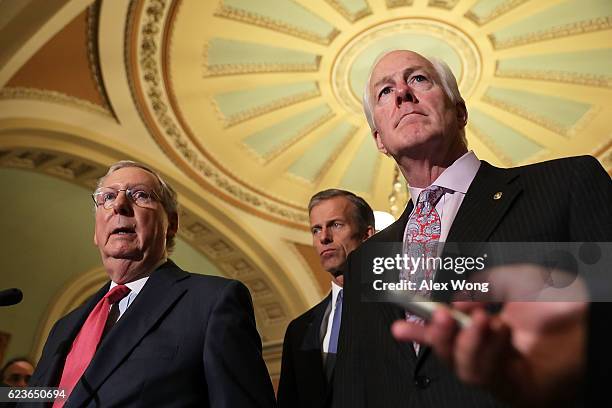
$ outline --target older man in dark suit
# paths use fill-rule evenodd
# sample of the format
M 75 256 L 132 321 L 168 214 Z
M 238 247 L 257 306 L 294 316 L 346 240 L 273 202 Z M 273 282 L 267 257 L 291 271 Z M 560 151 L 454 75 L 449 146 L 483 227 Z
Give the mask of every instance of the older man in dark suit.
M 321 266 L 332 275 L 332 292 L 318 304 L 291 322 L 288 327 L 284 338 L 281 372 L 278 393 L 279 407 L 294 408 L 315 408 L 328 406 L 331 401 L 330 382 L 334 368 L 341 315 L 343 276 L 339 274 L 348 254 L 374 233 L 374 213 L 365 200 L 348 191 L 335 189 L 320 191 L 312 197 L 308 206 L 313 245 L 320 258 Z
M 256 329 L 250 296 L 246 287 L 237 281 L 185 272 L 167 258 L 178 229 L 177 194 L 155 171 L 145 165 L 124 160 L 112 166 L 100 180 L 93 196 L 95 204 L 95 227 L 94 242 L 99 248 L 103 263 L 110 279 L 89 301 L 57 322 L 50 333 L 40 361 L 30 382 L 31 386 L 58 386 L 65 390 L 67 399 L 55 401 L 54 407 L 149 407 L 153 406 L 254 407 L 271 407 L 275 405 L 273 390 L 261 353 L 261 342 Z
M 593 157 L 562 159 L 513 169 L 500 169 L 480 160 L 467 149 L 465 134 L 468 112 L 452 72 L 443 62 L 426 58 L 414 52 L 401 50 L 387 53 L 374 63 L 364 94 L 364 109 L 378 149 L 395 160 L 409 185 L 412 200 L 398 220 L 352 253 L 347 260 L 344 304 L 334 385 L 334 407 L 486 407 L 499 405 L 489 394 L 461 383 L 452 371 L 423 344 L 397 341 L 390 333 L 390 325 L 398 319 L 418 322 L 420 318 L 391 303 L 364 303 L 360 260 L 382 243 L 400 243 L 409 254 L 411 248 L 427 248 L 441 242 L 610 241 L 612 228 L 612 190 L 609 176 Z M 444 274 L 424 268 L 423 275 L 437 281 L 448 279 Z

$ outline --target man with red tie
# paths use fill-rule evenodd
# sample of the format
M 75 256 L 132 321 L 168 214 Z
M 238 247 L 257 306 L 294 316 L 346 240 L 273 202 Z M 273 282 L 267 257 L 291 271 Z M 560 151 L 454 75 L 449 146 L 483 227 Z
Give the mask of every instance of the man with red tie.
M 136 162 L 122 161 L 111 166 L 107 174 L 100 179 L 93 195 L 95 206 L 95 227 L 94 240 L 110 279 L 90 300 L 57 322 L 49 334 L 41 359 L 29 386 L 58 386 L 66 391 L 66 399 L 55 401 L 53 407 L 134 407 L 165 406 L 242 407 L 271 407 L 275 404 L 272 386 L 261 353 L 261 341 L 256 329 L 250 295 L 246 287 L 237 281 L 185 272 L 168 259 L 178 228 L 177 200 L 175 191 L 150 167 Z

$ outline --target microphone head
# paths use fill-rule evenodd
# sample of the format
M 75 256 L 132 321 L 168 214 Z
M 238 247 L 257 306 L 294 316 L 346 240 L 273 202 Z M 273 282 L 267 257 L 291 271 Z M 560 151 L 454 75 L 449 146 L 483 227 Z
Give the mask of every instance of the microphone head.
M 8 306 L 18 304 L 23 298 L 23 293 L 20 289 L 14 288 L 10 288 L 12 289 L 8 289 L 0 291 L 0 306 Z

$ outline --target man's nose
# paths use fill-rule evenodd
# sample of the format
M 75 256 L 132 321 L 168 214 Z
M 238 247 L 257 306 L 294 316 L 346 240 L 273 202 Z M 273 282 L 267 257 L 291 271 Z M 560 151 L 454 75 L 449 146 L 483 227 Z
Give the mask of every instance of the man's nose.
M 132 210 L 131 202 L 127 195 L 126 191 L 119 191 L 117 196 L 113 202 L 112 208 L 115 213 L 120 214 L 129 214 Z
M 415 102 L 416 98 L 411 87 L 406 84 L 402 84 L 396 88 L 396 102 L 397 106 L 401 105 L 401 103 L 406 102 Z
M 321 243 L 326 244 L 332 242 L 333 242 L 333 238 L 332 231 L 328 228 L 323 228 L 320 235 L 320 239 Z

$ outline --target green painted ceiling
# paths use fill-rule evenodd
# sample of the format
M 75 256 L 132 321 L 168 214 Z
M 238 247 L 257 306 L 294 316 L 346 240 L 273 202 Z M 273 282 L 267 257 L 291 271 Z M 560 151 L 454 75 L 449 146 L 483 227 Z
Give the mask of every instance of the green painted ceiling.
M 383 51 L 402 47 L 445 60 L 457 77 L 469 109 L 468 141 L 479 157 L 502 167 L 574 154 L 597 153 L 599 147 L 611 141 L 605 118 L 612 113 L 612 2 L 608 0 L 567 0 L 527 1 L 505 0 L 413 0 L 351 0 L 276 0 L 256 2 L 245 0 L 221 0 L 214 2 L 181 2 L 173 17 L 169 57 L 173 93 L 187 132 L 205 156 L 214 158 L 224 169 L 250 188 L 289 205 L 304 207 L 312 193 L 325 188 L 344 187 L 362 194 L 379 210 L 388 210 L 394 177 L 394 162 L 377 153 L 360 106 L 363 87 L 373 60 Z M 201 66 L 194 66 L 193 60 L 202 54 Z

